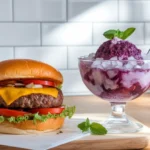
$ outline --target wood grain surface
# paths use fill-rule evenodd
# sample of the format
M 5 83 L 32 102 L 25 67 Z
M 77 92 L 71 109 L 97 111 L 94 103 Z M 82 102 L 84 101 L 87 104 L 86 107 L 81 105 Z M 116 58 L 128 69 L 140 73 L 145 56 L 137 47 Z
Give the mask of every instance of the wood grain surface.
M 142 149 L 142 148 L 147 146 L 148 141 L 146 137 L 135 137 L 133 138 L 113 139 L 108 139 L 94 140 L 93 138 L 90 140 L 83 140 L 71 142 L 67 144 L 62 145 L 52 149 L 50 150 L 114 150 L 129 149 L 127 150 L 136 149 Z
M 72 142 L 65 144 L 55 148 L 52 149 L 55 150 L 70 150 L 68 149 L 74 150 L 78 149 L 79 150 L 92 150 L 105 149 L 116 149 L 141 149 L 141 148 L 146 146 L 147 147 L 143 149 L 146 150 L 150 150 L 150 135 L 145 133 L 145 136 L 137 137 L 119 138 L 116 140 L 102 138 L 101 136 L 92 136 Z M 64 103 L 68 105 L 76 105 L 77 110 L 76 113 L 80 115 L 81 114 L 90 114 L 94 116 L 96 114 L 103 114 L 105 115 L 111 112 L 110 106 L 109 102 L 102 100 L 97 97 L 93 96 L 69 96 L 65 97 Z M 127 103 L 126 109 L 126 113 L 147 126 L 150 127 L 150 94 L 148 93 L 147 93 L 138 98 L 137 99 Z M 22 150 L 24 149 L 10 147 L 6 146 L 0 146 L 0 149 L 5 150 Z

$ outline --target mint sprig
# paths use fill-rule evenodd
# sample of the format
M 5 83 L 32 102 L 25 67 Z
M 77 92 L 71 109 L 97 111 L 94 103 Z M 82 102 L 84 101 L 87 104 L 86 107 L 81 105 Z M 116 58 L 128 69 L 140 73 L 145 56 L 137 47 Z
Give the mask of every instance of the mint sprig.
M 124 31 L 120 31 L 119 29 L 117 30 L 112 30 L 112 29 L 105 32 L 104 33 L 103 35 L 108 39 L 114 39 L 112 38 L 117 37 L 123 40 L 124 40 L 130 36 L 135 30 L 135 29 L 136 28 L 132 27 L 130 28 L 129 28 Z
M 79 124 L 78 123 L 78 127 L 81 131 L 82 129 L 82 132 L 88 132 L 90 129 L 91 134 L 98 135 L 103 135 L 107 134 L 107 131 L 105 127 L 98 123 L 94 122 L 93 121 L 90 125 L 90 121 L 87 117 L 86 121 Z
M 78 129 L 79 127 L 82 131 L 83 132 L 89 131 L 90 123 L 89 119 L 87 117 L 86 121 L 79 124 L 78 125 Z

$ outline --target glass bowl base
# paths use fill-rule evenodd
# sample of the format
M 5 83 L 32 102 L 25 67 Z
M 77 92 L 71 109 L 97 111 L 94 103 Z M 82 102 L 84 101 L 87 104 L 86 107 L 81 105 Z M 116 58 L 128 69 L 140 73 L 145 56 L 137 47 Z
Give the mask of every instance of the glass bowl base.
M 108 122 L 107 121 L 103 123 L 103 125 L 107 130 L 109 134 L 113 134 L 124 133 L 134 133 L 140 131 L 142 129 L 143 125 L 139 123 L 134 123 L 136 122 L 129 121 L 126 123 L 122 123 Z

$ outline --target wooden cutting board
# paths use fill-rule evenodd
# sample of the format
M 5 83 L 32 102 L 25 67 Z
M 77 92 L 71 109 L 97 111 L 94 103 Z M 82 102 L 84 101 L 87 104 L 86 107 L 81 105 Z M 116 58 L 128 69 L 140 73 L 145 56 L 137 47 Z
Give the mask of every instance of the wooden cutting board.
M 150 128 L 149 128 L 144 125 L 141 131 L 137 133 L 127 134 L 109 134 L 100 136 L 88 135 L 81 139 L 64 144 L 50 149 L 53 150 L 106 150 L 120 150 L 127 149 L 125 150 L 137 149 L 141 149 L 145 148 L 148 144 L 148 138 L 150 134 Z M 75 118 L 74 119 L 84 118 L 87 116 L 93 119 L 93 121 L 97 121 L 97 118 L 102 120 L 106 117 L 105 115 L 93 114 L 79 114 L 81 115 L 76 115 L 71 119 Z M 7 150 L 23 150 L 20 148 L 16 148 L 5 146 L 0 145 L 0 149 Z M 134 121 L 136 121 L 135 119 Z M 148 150 L 147 148 L 146 150 Z
M 118 137 L 113 137 L 99 138 L 94 136 L 90 136 L 89 140 L 88 138 L 72 142 L 62 145 L 52 149 L 50 150 L 128 150 L 137 149 L 141 149 L 145 148 L 148 144 L 148 140 L 147 137 L 143 136 L 137 137 L 126 137 L 122 138 Z
M 116 150 L 121 149 L 119 150 L 128 149 L 139 149 L 150 150 L 150 133 L 149 129 L 145 130 L 145 131 L 129 135 L 117 134 L 118 135 L 97 136 L 89 136 L 79 140 L 68 143 L 52 149 L 53 150 L 100 150 L 111 149 Z M 73 97 L 65 97 L 65 104 L 69 105 L 73 104 L 77 106 L 77 113 L 80 115 L 84 114 L 85 118 L 88 116 L 90 119 L 90 113 L 92 118 L 96 116 L 97 116 L 98 121 L 99 120 L 101 116 L 96 115 L 99 114 L 105 114 L 109 112 L 111 112 L 110 105 L 107 101 L 100 100 L 98 97 L 92 96 L 75 96 Z M 126 108 L 126 112 L 139 120 L 145 124 L 149 125 L 150 127 L 150 104 L 149 102 L 150 94 L 145 94 L 136 100 L 129 102 Z M 104 116 L 105 119 L 108 116 Z
M 149 140 L 148 138 L 150 134 L 150 128 L 146 127 L 148 126 L 143 125 L 143 129 L 139 132 L 138 133 L 126 134 L 108 134 L 104 136 L 97 136 L 91 135 L 75 141 L 68 143 L 62 145 L 54 148 L 51 150 L 128 150 L 137 149 L 141 149 L 145 148 L 148 144 Z M 86 116 L 92 117 L 93 119 L 93 113 L 92 115 L 90 114 L 86 115 L 84 113 L 84 115 L 80 115 L 80 118 L 85 115 Z M 99 117 L 99 116 L 94 115 L 94 119 L 100 118 Z M 105 114 L 104 116 L 101 116 L 102 121 L 105 117 Z M 131 118 L 133 120 L 137 122 L 135 119 Z M 74 116 L 77 117 L 79 116 Z M 148 150 L 147 148 L 146 150 Z
M 65 144 L 62 145 L 51 149 L 52 150 L 128 150 L 137 149 L 141 149 L 145 148 L 148 144 L 148 138 L 145 136 L 130 136 L 124 137 L 118 136 L 113 136 L 107 135 L 109 136 L 91 136 L 84 138 L 80 140 L 75 141 Z M 0 145 L 0 149 L 5 150 L 24 150 L 26 149 L 20 148 L 12 147 Z M 145 149 L 148 150 L 150 149 Z
M 144 126 L 142 130 L 138 133 L 128 134 L 108 134 L 104 136 L 103 135 L 101 136 L 88 135 L 81 139 L 67 143 L 57 147 L 50 149 L 53 150 L 106 150 L 121 150 L 125 149 L 129 150 L 134 149 L 140 149 L 145 148 L 148 144 L 148 135 L 150 135 L 150 130 L 148 127 Z M 7 150 L 22 150 L 22 148 L 15 148 L 7 146 L 4 146 L 0 145 L 0 149 Z

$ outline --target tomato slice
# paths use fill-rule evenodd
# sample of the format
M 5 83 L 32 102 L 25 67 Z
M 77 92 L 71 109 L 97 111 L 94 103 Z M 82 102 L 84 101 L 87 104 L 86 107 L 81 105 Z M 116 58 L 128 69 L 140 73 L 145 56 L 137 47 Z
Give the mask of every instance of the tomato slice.
M 4 108 L 0 108 L 0 115 L 2 116 L 9 117 L 13 117 L 11 116 L 15 117 L 22 116 L 29 114 L 28 112 L 21 111 L 9 109 Z
M 7 86 L 5 85 L 12 84 L 13 85 L 17 82 L 14 80 L 3 80 L 5 81 L 0 81 L 0 85 L 3 86 Z
M 22 83 L 26 84 L 35 83 L 33 84 L 38 84 L 46 86 L 50 86 L 55 87 L 55 83 L 52 81 L 48 81 L 35 79 L 27 79 L 22 81 L 24 82 Z
M 59 108 L 37 108 L 29 110 L 29 112 L 34 113 L 32 114 L 37 113 L 38 113 L 42 115 L 45 115 L 49 113 L 52 114 L 59 114 L 66 108 L 62 107 L 57 107 Z

